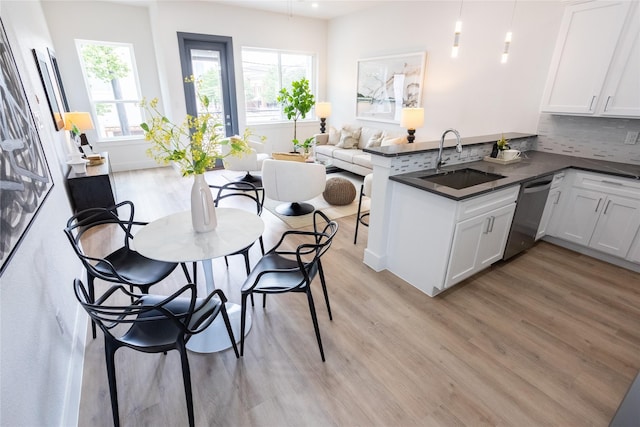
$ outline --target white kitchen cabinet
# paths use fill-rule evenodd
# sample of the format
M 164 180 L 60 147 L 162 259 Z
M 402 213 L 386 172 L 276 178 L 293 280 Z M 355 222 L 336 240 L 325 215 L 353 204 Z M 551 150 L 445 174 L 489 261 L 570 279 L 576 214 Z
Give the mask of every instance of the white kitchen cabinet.
M 556 236 L 562 239 L 597 250 L 601 252 L 624 258 L 629 251 L 640 226 L 640 190 L 635 182 L 583 172 L 578 172 L 576 176 L 573 187 L 569 189 L 567 197 L 564 201 L 562 215 Z
M 554 175 L 554 176 L 544 209 L 536 236 L 536 241 L 547 234 L 553 235 L 552 219 L 557 212 L 556 207 L 558 206 L 560 198 L 563 192 L 561 185 L 563 182 L 565 173 L 563 172 Z
M 622 257 L 626 256 L 630 248 L 637 231 L 640 226 L 640 201 L 618 196 L 609 195 L 603 201 L 599 218 L 589 244 L 594 249 L 617 256 Z
M 445 283 L 445 289 L 482 270 L 502 258 L 515 209 L 515 202 L 484 214 L 463 221 L 456 224 Z
M 389 206 L 390 218 L 387 234 L 387 269 L 396 275 L 432 297 L 501 258 L 502 257 L 519 190 L 517 185 L 460 201 L 392 181 L 391 186 L 393 198 Z M 447 277 L 449 271 L 456 277 Z
M 640 117 L 640 94 L 638 90 L 638 70 L 640 70 L 640 55 L 638 51 L 638 33 L 640 29 L 636 17 L 638 10 L 636 2 L 622 1 L 596 1 L 577 4 L 567 6 L 552 59 L 542 102 L 542 111 L 552 113 L 597 116 L 602 115 Z
M 635 240 L 634 241 L 629 251 L 626 259 L 629 261 L 639 264 L 640 264 L 640 229 L 636 234 Z

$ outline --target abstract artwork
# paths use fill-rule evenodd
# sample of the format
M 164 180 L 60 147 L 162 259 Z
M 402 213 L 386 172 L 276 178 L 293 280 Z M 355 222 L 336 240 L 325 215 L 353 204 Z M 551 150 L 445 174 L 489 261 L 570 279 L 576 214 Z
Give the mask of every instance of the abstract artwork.
M 394 123 L 399 123 L 402 108 L 409 107 L 420 107 L 426 52 L 371 58 L 358 61 L 357 88 L 357 104 L 356 119 L 370 120 Z
M 37 214 L 39 209 L 53 186 L 50 172 L 36 127 L 9 43 L 1 19 L 0 21 L 0 198 L 0 275 L 4 271 L 9 261 Z

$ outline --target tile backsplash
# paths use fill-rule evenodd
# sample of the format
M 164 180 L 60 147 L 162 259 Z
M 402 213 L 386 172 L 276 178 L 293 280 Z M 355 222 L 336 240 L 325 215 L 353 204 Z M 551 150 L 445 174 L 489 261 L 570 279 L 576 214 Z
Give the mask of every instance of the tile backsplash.
M 551 115 L 547 114 L 541 114 L 538 127 L 537 150 L 580 157 L 597 159 L 632 164 L 640 164 L 640 140 L 633 145 L 624 144 L 628 132 L 640 132 L 640 119 L 631 119 Z

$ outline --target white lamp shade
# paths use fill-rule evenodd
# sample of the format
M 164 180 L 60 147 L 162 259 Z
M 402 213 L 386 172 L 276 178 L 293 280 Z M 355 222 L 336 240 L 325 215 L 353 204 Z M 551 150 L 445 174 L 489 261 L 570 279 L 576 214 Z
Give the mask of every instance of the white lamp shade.
M 64 114 L 65 130 L 71 130 L 74 124 L 80 131 L 94 129 L 94 125 L 92 121 L 91 115 L 87 112 L 68 112 Z
M 315 106 L 316 112 L 316 116 L 320 118 L 326 118 L 330 116 L 331 114 L 331 104 L 328 102 L 317 102 Z
M 401 116 L 400 125 L 401 127 L 409 129 L 415 129 L 423 126 L 424 122 L 424 108 L 403 108 Z

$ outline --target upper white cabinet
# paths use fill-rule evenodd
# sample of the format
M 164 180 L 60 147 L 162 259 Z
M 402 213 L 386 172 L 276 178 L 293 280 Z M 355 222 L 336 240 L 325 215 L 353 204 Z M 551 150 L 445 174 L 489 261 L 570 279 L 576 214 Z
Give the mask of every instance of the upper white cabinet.
M 578 115 L 640 117 L 640 45 L 638 39 L 640 32 L 639 8 L 637 2 L 621 1 L 595 1 L 567 6 L 552 59 L 542 103 L 542 112 Z

